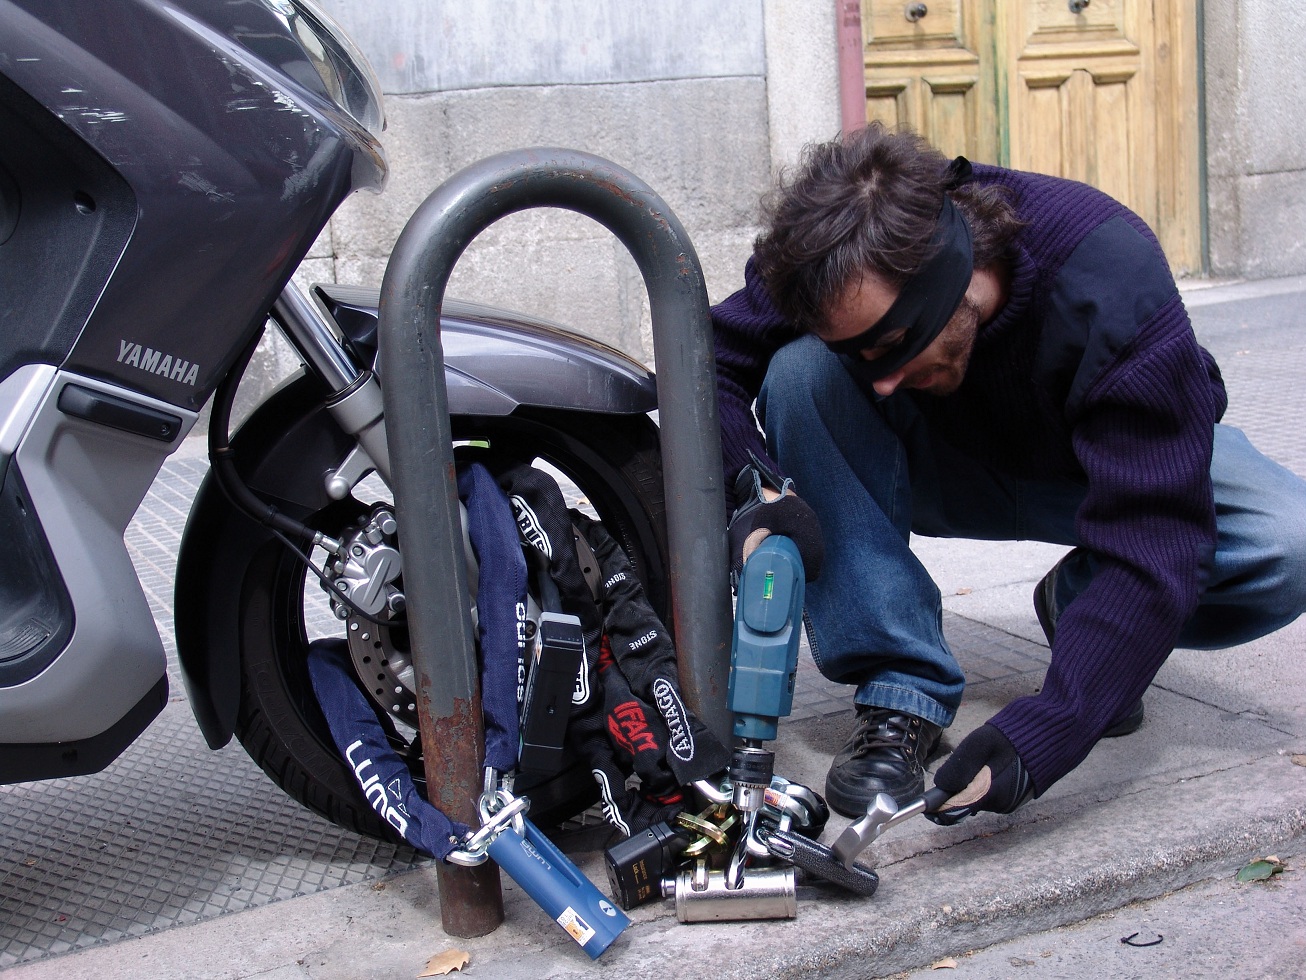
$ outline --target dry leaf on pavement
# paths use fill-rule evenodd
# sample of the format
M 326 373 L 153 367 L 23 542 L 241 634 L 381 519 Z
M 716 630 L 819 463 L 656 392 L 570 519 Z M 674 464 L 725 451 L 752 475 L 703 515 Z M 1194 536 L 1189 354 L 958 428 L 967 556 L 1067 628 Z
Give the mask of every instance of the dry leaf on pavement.
M 930 970 L 947 969 L 953 969 L 957 968 L 957 960 L 951 957 L 947 957 L 938 961 L 930 966 Z
M 441 976 L 460 970 L 470 962 L 470 956 L 465 950 L 451 949 L 435 955 L 427 961 L 424 971 L 418 974 L 418 978 Z

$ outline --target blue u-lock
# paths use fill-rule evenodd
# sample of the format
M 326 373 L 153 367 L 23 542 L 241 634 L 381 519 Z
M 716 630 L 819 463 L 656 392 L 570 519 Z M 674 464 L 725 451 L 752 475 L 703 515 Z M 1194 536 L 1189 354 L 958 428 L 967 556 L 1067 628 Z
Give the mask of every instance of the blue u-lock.
M 592 959 L 597 959 L 631 923 L 630 918 L 618 908 L 528 819 L 522 819 L 522 834 L 510 822 L 488 845 L 488 854 L 549 916 L 571 936 Z

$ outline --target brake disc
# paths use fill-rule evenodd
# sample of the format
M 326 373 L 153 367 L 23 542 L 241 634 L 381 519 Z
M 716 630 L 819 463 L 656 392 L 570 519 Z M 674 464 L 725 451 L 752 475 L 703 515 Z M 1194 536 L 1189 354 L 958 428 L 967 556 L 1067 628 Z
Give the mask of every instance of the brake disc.
M 395 720 L 413 729 L 418 729 L 414 674 L 408 643 L 406 623 L 393 626 L 379 625 L 352 614 L 345 622 L 350 654 L 357 673 L 371 699 Z
M 332 606 L 338 616 L 343 616 L 351 659 L 368 697 L 394 720 L 414 730 L 418 728 L 414 671 L 410 649 L 398 547 L 398 529 L 390 508 L 378 504 L 359 524 L 342 535 L 342 552 L 348 557 L 333 564 L 327 569 Z M 477 623 L 476 592 L 479 570 L 468 532 L 465 508 L 460 507 L 464 550 L 472 602 L 471 615 L 474 631 Z M 541 609 L 534 595 L 527 594 L 526 637 L 529 641 L 538 627 Z M 365 611 L 382 622 L 369 621 L 343 602 L 333 588 L 357 603 L 366 601 Z

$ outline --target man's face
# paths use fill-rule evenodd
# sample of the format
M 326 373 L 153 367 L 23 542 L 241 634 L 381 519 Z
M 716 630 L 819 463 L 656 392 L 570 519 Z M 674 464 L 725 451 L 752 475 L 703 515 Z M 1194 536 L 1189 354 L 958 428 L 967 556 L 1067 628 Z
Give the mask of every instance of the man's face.
M 955 392 L 963 380 L 974 344 L 980 319 L 980 308 L 966 296 L 935 340 L 918 355 L 897 370 L 871 384 L 880 396 L 888 396 L 899 388 L 920 390 L 934 395 L 946 395 Z M 829 311 L 819 335 L 822 340 L 835 341 L 856 336 L 878 322 L 896 299 L 898 291 L 868 273 L 847 289 Z M 903 340 L 904 331 L 899 330 L 880 338 L 876 346 L 862 350 L 858 356 L 870 362 L 882 356 Z

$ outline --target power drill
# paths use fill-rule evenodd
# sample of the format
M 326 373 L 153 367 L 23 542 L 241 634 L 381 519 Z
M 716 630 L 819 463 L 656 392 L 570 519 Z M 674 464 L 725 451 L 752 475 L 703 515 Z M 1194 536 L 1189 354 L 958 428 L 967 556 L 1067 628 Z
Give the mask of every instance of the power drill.
M 741 918 L 735 901 L 725 902 L 727 896 L 772 895 L 777 878 L 757 878 L 757 887 L 743 891 L 743 852 L 748 838 L 755 833 L 757 818 L 773 781 L 774 755 L 761 744 L 778 736 L 778 720 L 791 712 L 796 676 L 805 576 L 797 546 L 787 536 L 770 535 L 755 549 L 744 564 L 735 590 L 737 595 L 727 701 L 734 714 L 734 734 L 738 740 L 728 770 L 733 788 L 731 801 L 740 812 L 744 825 L 728 870 L 713 886 L 692 887 L 694 901 L 703 900 L 706 918 Z M 629 909 L 657 897 L 659 885 L 665 886 L 678 879 L 665 877 L 674 869 L 693 837 L 663 822 L 606 851 L 611 891 L 623 908 Z M 697 921 L 689 913 L 688 879 L 681 875 L 679 887 L 673 887 L 682 921 Z M 742 918 L 774 917 L 754 910 Z M 792 891 L 793 875 L 789 868 L 788 887 Z
M 765 538 L 744 563 L 738 582 L 728 690 L 728 704 L 734 715 L 734 734 L 739 741 L 728 769 L 733 786 L 733 801 L 751 829 L 773 776 L 774 753 L 762 747 L 763 742 L 777 737 L 779 718 L 790 715 L 795 685 L 805 586 L 804 567 L 797 547 L 789 537 L 772 534 Z

